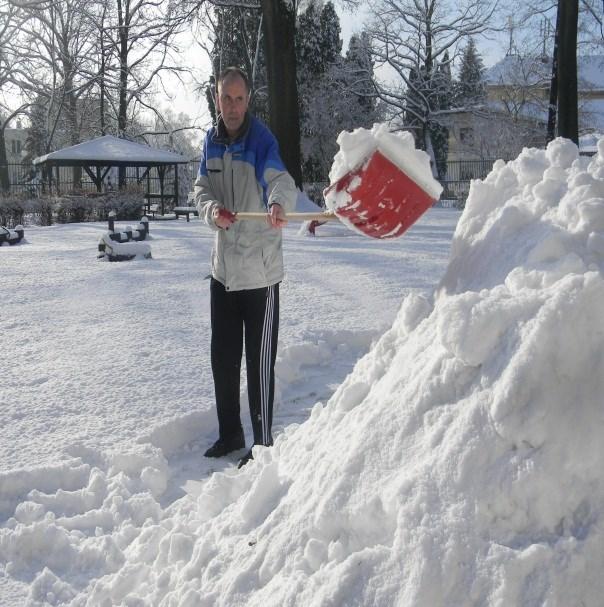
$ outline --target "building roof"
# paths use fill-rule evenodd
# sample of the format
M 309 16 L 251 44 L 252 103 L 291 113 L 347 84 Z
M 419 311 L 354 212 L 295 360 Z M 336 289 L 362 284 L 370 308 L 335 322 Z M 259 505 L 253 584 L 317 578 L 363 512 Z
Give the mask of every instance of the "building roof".
M 548 118 L 548 110 L 545 104 L 536 102 L 531 100 L 527 100 L 520 104 L 519 104 L 515 111 L 517 117 L 526 120 L 546 123 Z M 508 116 L 512 115 L 511 111 L 506 106 L 501 100 L 490 100 L 487 104 L 488 109 L 492 112 L 502 114 Z
M 126 140 L 109 135 L 105 135 L 79 144 L 56 151 L 34 159 L 34 164 L 51 164 L 57 166 L 146 166 L 169 165 L 187 163 L 188 159 L 182 155 Z
M 518 55 L 508 55 L 490 68 L 485 71 L 485 80 L 487 84 L 492 86 L 501 85 L 505 86 L 520 85 L 529 86 L 548 85 L 551 78 L 551 58 L 533 57 L 522 57 Z M 590 91 L 597 90 L 604 91 L 604 55 L 577 56 L 578 78 L 578 86 L 580 91 Z

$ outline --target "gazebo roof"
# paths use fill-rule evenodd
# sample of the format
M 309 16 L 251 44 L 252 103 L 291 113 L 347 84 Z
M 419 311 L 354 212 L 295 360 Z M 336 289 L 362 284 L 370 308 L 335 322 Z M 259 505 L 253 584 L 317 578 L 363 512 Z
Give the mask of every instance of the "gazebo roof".
M 147 167 L 188 163 L 188 159 L 182 155 L 108 135 L 100 137 L 35 158 L 33 163 L 38 165 L 43 164 L 50 164 L 56 166 L 141 166 Z

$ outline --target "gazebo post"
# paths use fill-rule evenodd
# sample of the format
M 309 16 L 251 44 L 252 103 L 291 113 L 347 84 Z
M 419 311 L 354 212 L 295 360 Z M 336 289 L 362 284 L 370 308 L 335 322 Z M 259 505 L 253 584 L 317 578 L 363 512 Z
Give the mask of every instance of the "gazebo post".
M 179 202 L 179 197 L 178 176 L 178 164 L 174 164 L 174 169 L 175 173 L 174 180 L 174 196 L 175 206 L 178 206 Z
M 101 171 L 101 167 L 97 165 L 96 168 L 96 184 L 97 192 L 101 193 L 102 192 L 102 188 L 101 186 L 102 182 Z
M 162 217 L 164 214 L 164 185 L 165 167 L 159 165 L 156 167 L 159 176 L 160 186 L 160 193 L 161 211 Z
M 56 165 L 56 192 L 57 196 L 60 196 L 60 169 L 59 165 Z

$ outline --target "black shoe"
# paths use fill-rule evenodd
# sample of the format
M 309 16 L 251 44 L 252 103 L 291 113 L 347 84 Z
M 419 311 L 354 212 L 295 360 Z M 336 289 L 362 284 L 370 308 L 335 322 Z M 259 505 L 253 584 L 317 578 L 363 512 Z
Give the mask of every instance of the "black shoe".
M 238 465 L 238 469 L 240 469 L 248 463 L 249 461 L 254 459 L 253 456 L 252 449 L 250 449 L 246 454 L 246 455 L 242 457 L 239 461 Z
M 205 457 L 216 458 L 222 457 L 230 453 L 245 448 L 245 440 L 243 434 L 226 439 L 219 438 L 204 454 Z

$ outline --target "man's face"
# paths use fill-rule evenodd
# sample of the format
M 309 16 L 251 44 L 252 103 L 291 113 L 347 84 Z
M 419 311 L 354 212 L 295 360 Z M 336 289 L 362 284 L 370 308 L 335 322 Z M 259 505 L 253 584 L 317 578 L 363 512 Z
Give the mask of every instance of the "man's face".
M 227 132 L 230 136 L 235 136 L 243 124 L 249 101 L 249 95 L 244 81 L 239 75 L 231 75 L 219 84 L 218 89 L 217 103 L 219 111 L 221 112 Z

